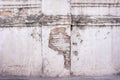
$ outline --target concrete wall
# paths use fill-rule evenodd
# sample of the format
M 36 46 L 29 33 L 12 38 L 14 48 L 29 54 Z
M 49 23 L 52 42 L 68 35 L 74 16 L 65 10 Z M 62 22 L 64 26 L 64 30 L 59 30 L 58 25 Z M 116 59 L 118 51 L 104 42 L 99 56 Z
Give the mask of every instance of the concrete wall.
M 120 27 L 119 11 L 120 7 L 119 0 L 62 0 L 10 0 L 12 1 L 6 0 L 0 0 L 0 76 L 25 76 L 32 77 L 36 76 L 49 77 L 57 77 L 80 76 L 97 76 L 112 75 L 116 75 L 120 73 L 120 48 L 119 44 L 120 38 L 120 30 L 119 25 Z
M 71 62 L 72 66 L 71 67 L 71 71 L 72 71 L 74 75 L 90 76 L 97 75 L 106 75 L 115 74 L 119 72 L 120 70 L 119 65 L 120 67 L 119 60 L 119 48 L 118 50 L 119 45 L 118 41 L 119 39 L 114 37 L 119 37 L 120 32 L 117 32 L 116 34 L 116 30 L 120 30 L 120 28 L 119 27 L 115 28 L 107 27 L 99 27 L 93 26 L 91 27 L 85 26 L 84 29 L 80 29 L 79 26 L 77 27 L 73 27 L 72 40 L 71 52 Z M 116 35 L 118 36 L 115 36 Z
M 17 76 L 38 76 L 42 74 L 41 71 L 42 73 L 42 61 L 41 48 L 42 50 L 41 45 L 41 38 L 38 36 L 41 35 L 41 28 L 39 27 L 35 27 L 25 28 L 27 27 L 19 28 L 15 28 L 9 27 L 11 28 L 0 28 L 0 34 L 1 38 L 0 43 L 0 75 L 3 76 L 10 76 L 8 75 Z
M 120 59 L 119 45 L 118 40 L 119 42 L 119 34 L 120 32 L 117 32 L 120 30 L 119 25 L 119 9 L 120 9 L 118 0 L 83 0 L 85 1 L 79 0 L 72 0 L 71 3 L 71 12 L 73 16 L 72 36 L 71 37 L 71 71 L 73 75 L 82 76 L 94 76 L 94 75 L 98 76 L 102 75 L 100 76 L 115 74 L 119 73 L 120 69 L 120 65 L 119 63 Z

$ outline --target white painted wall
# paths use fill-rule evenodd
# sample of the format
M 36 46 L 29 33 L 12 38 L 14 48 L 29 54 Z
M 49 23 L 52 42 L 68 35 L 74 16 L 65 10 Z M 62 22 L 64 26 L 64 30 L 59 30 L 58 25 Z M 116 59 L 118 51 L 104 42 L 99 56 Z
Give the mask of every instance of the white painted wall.
M 113 27 L 112 32 L 112 56 L 111 54 L 112 58 L 112 63 L 114 68 L 116 72 L 120 72 L 120 62 L 119 64 L 120 60 L 120 44 L 119 46 L 120 42 L 119 44 L 120 40 L 120 27 Z
M 120 37 L 119 39 L 120 30 L 119 26 L 109 26 L 113 23 L 100 23 L 98 24 L 103 26 L 91 26 L 92 24 L 95 25 L 99 23 L 91 23 L 88 21 L 91 24 L 87 24 L 84 26 L 80 26 L 82 25 L 76 26 L 74 24 L 71 39 L 71 45 L 72 43 L 71 50 L 71 71 L 73 75 L 80 76 L 95 76 L 112 75 L 118 73 L 120 70 L 120 63 L 119 65 L 120 57 L 120 52 L 119 43 Z M 103 8 L 103 6 L 99 7 L 95 6 L 96 4 L 99 5 L 104 5 L 102 4 L 97 4 L 100 3 L 109 3 L 113 4 L 118 3 L 119 5 L 119 0 L 83 0 L 73 0 L 71 1 L 72 5 L 71 14 L 76 15 L 88 16 L 93 17 L 94 21 L 96 19 L 97 21 L 97 17 L 95 16 L 99 16 L 101 18 L 105 18 L 106 16 L 112 19 L 113 18 L 119 18 L 120 15 L 119 12 L 120 7 L 110 6 L 112 7 L 106 7 L 106 4 Z M 92 8 L 89 5 L 93 6 L 92 5 L 87 3 L 95 3 Z M 82 5 L 82 4 L 86 3 L 86 5 Z M 103 24 L 108 24 L 107 26 Z M 81 7 L 80 7 L 81 5 L 83 6 Z M 88 5 L 89 7 L 86 6 Z
M 117 66 L 114 66 L 114 64 L 115 63 L 111 62 L 115 60 L 113 59 L 114 57 L 116 61 L 114 62 L 118 65 L 119 63 L 120 62 L 116 62 L 120 60 L 119 58 L 115 58 L 116 56 L 112 54 L 117 54 L 118 57 L 120 55 L 119 52 L 114 52 L 117 50 L 114 50 L 116 46 L 115 42 L 119 40 L 115 38 L 113 39 L 114 36 L 112 36 L 117 34 L 113 32 L 117 29 L 113 29 L 110 27 L 95 27 L 97 26 L 89 27 L 87 26 L 82 29 L 79 28 L 81 27 L 74 27 L 72 33 L 72 41 L 71 59 L 72 63 L 71 69 L 74 75 L 91 76 L 110 75 L 116 73 L 115 67 L 116 68 L 120 68 Z M 115 36 L 118 37 L 120 36 Z
M 120 10 L 120 8 L 118 7 L 116 7 L 120 2 L 119 0 L 71 0 L 71 5 L 72 5 L 71 9 L 71 13 L 74 15 L 88 15 L 92 16 L 90 15 L 94 16 L 97 15 L 102 16 L 109 15 L 116 16 L 120 16 L 119 12 Z M 108 5 L 107 3 L 111 4 L 113 5 Z M 91 7 L 91 6 L 95 6 L 96 7 Z M 107 4 L 107 8 L 106 6 Z M 94 4 L 91 4 L 92 3 Z M 102 4 L 99 4 L 100 3 Z M 103 4 L 104 3 L 106 4 Z
M 43 23 L 42 27 L 38 26 L 26 27 L 7 27 L 9 28 L 4 27 L 0 27 L 0 75 L 7 76 L 9 75 L 14 76 L 12 75 L 21 76 L 33 76 L 54 77 L 69 77 L 71 72 L 71 76 L 97 76 L 112 75 L 117 73 L 120 72 L 120 47 L 119 43 L 120 39 L 120 30 L 119 26 L 104 26 L 100 27 L 96 26 L 90 26 L 90 24 L 87 24 L 87 26 L 81 27 L 79 24 L 78 26 L 74 25 L 72 29 L 71 27 L 72 23 L 70 24 L 69 24 L 70 20 L 71 19 L 63 18 L 66 19 L 60 22 L 60 21 L 53 20 L 54 26 L 51 21 L 50 23 L 49 21 L 50 18 L 48 19 L 48 23 L 46 27 Z M 4 13 L 2 13 L 0 15 L 1 18 L 7 18 L 3 16 L 11 17 L 16 16 L 19 11 L 19 8 L 24 6 L 4 6 L 10 4 L 12 5 L 29 4 L 29 3 L 33 5 L 27 6 L 28 7 L 32 7 L 30 8 L 25 9 L 25 17 L 32 14 L 33 15 L 37 14 L 38 16 L 39 12 L 41 12 L 45 15 L 49 16 L 68 15 L 80 15 L 89 16 L 95 19 L 97 15 L 101 18 L 106 17 L 106 16 L 112 18 L 119 18 L 120 15 L 119 12 L 120 7 L 72 7 L 72 5 L 75 6 L 81 6 L 78 4 L 72 4 L 75 3 L 90 3 L 94 1 L 92 0 L 70 0 L 57 0 L 42 0 L 42 2 L 37 0 L 30 0 L 27 2 L 20 1 L 19 3 L 15 1 L 15 0 L 11 2 L 7 1 L 0 1 L 0 11 Z M 70 39 L 67 43 L 67 39 L 66 36 L 62 36 L 62 38 L 56 33 L 60 30 L 56 30 L 54 37 L 55 38 L 57 38 L 55 42 L 51 43 L 53 44 L 57 47 L 58 46 L 60 51 L 52 49 L 49 47 L 49 43 L 51 31 L 52 31 L 56 28 L 65 28 L 65 34 L 70 37 Z M 65 65 L 65 60 L 61 50 L 69 52 L 71 49 L 71 53 L 68 53 L 72 56 L 69 59 L 67 56 L 66 60 L 72 59 L 71 60 L 71 64 L 70 68 L 66 68 Z M 120 1 L 118 0 L 94 0 L 95 3 L 119 3 Z M 9 16 L 10 15 L 9 10 L 11 10 L 13 15 Z M 62 24 L 60 25 L 55 25 L 55 21 L 58 24 Z M 69 25 L 65 25 L 63 24 L 67 23 L 67 21 Z M 33 7 L 38 7 L 36 8 Z
M 69 15 L 70 13 L 70 0 L 43 0 L 42 3 L 42 13 L 46 15 Z
M 14 76 L 14 75 L 17 76 L 39 76 L 41 75 L 42 67 L 42 59 L 41 55 L 42 57 L 41 50 L 41 37 L 38 35 L 41 35 L 41 28 L 39 27 L 33 27 L 27 28 L 29 27 L 25 28 L 24 27 L 22 28 L 0 28 L 0 75 L 7 76 L 11 75 Z

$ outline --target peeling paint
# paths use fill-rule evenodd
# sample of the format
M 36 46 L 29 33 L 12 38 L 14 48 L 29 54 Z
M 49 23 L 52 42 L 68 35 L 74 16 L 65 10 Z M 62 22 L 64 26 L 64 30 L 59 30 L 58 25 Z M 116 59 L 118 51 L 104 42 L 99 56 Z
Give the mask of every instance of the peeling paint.
M 64 62 L 65 68 L 69 69 L 70 67 L 70 35 L 69 37 L 65 31 L 66 31 L 66 28 L 62 27 L 58 28 L 55 28 L 51 30 L 49 40 L 49 47 L 54 50 L 59 52 L 59 54 L 64 56 Z
M 59 77 L 68 75 L 75 76 L 81 75 L 86 76 L 107 75 L 111 74 L 120 75 L 120 64 L 117 62 L 120 62 L 119 54 L 120 52 L 119 45 L 120 37 L 119 39 L 120 34 L 119 30 L 120 22 L 120 1 L 118 0 L 9 0 L 0 0 L 0 39 L 1 37 L 0 44 L 0 75 L 25 76 L 49 76 Z

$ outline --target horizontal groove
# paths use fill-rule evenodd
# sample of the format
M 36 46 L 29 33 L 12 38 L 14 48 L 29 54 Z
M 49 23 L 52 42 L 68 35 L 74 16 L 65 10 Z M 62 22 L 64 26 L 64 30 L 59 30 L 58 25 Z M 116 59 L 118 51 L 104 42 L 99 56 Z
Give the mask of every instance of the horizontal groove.
M 10 27 L 35 27 L 48 26 L 57 26 L 62 25 L 66 26 L 64 25 L 70 26 L 72 24 L 49 24 L 51 25 L 46 25 L 34 26 L 19 26 L 15 25 L 17 26 L 7 25 L 2 25 L 4 26 L 0 25 L 0 28 L 4 28 L 7 27 L 5 28 Z
M 84 27 L 89 26 L 87 27 L 92 26 L 99 26 L 103 27 L 108 26 L 108 27 L 113 26 L 120 27 L 120 24 L 91 24 L 93 25 L 87 24 L 88 25 L 84 24 L 76 24 L 78 25 L 74 24 L 52 24 L 48 25 L 42 25 L 40 26 L 39 27 L 43 26 L 57 26 L 62 25 L 66 26 L 64 25 L 68 26 L 72 25 L 73 26 L 79 26 Z M 4 28 L 7 27 L 5 28 L 10 27 L 38 27 L 39 26 L 19 26 L 6 25 L 2 25 L 4 26 L 0 25 L 0 28 Z
M 120 3 L 94 3 L 96 2 L 92 3 L 93 2 L 89 3 L 70 3 L 73 4 L 115 4 L 120 5 Z
M 87 6 L 83 5 L 85 6 L 80 5 L 78 6 L 70 6 L 73 7 L 120 7 L 120 5 L 118 6 L 101 6 L 89 5 L 91 6 L 85 5 Z
M 19 8 L 40 8 L 42 6 L 39 4 L 23 4 L 19 5 L 0 5 L 0 9 L 6 9 Z
M 120 23 L 114 24 L 110 23 L 112 24 L 108 24 L 104 23 L 105 24 L 71 24 L 75 26 L 75 25 L 84 26 L 120 26 Z
M 11 9 L 24 8 L 39 8 L 41 7 L 33 6 L 20 6 L 22 7 L 18 6 L 20 7 L 9 7 L 5 8 L 7 7 L 3 7 L 1 8 L 0 6 L 0 9 Z
M 41 4 L 11 4 L 13 5 L 9 4 L 7 5 L 0 5 L 0 7 L 3 6 L 1 7 L 6 6 L 31 6 L 35 5 L 36 6 Z
M 110 18 L 108 19 L 115 18 L 120 18 L 120 16 L 108 15 L 72 15 L 72 17 L 76 17 L 76 18 L 85 16 L 95 18 Z
M 120 7 L 120 3 L 71 3 L 71 7 Z

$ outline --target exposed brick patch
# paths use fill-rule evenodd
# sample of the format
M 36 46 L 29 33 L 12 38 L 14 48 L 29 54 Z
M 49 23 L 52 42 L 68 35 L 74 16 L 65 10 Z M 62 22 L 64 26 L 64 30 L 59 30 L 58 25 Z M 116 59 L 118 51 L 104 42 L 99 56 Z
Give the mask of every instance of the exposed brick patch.
M 59 54 L 64 56 L 64 62 L 65 68 L 69 69 L 70 67 L 70 35 L 69 37 L 65 31 L 66 31 L 66 28 L 62 27 L 58 28 L 53 28 L 55 29 L 51 30 L 49 40 L 49 47 L 54 50 L 57 51 L 58 51 Z

